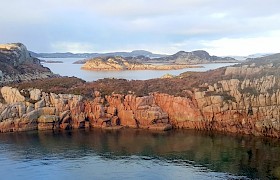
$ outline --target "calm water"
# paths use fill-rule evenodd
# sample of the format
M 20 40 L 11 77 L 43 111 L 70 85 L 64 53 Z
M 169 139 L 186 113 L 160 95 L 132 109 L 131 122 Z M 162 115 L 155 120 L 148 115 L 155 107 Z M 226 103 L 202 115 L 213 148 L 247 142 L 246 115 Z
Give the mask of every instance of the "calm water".
M 106 131 L 98 129 L 92 130 L 80 130 L 65 132 L 30 132 L 20 133 L 0 134 L 0 157 L 1 167 L 0 169 L 1 179 L 104 179 L 213 179 L 273 179 L 280 178 L 280 142 L 276 139 L 269 139 L 246 136 L 238 136 L 181 130 L 166 132 L 151 132 L 143 130 L 139 130 L 127 129 L 119 131 Z
M 95 129 L 88 131 L 80 130 L 65 132 L 30 132 L 22 133 L 0 134 L 0 160 L 1 164 L 0 173 L 6 179 L 112 179 L 234 179 L 280 179 L 280 140 L 247 136 L 238 136 L 192 131 L 151 132 L 143 130 L 126 129 L 121 131 L 106 131 Z M 207 64 L 202 68 L 188 68 L 180 70 L 156 71 L 151 70 L 131 71 L 89 71 L 80 69 L 82 65 L 72 63 L 80 59 L 71 58 L 63 59 L 51 59 L 53 60 L 61 60 L 65 63 L 57 64 L 45 63 L 53 72 L 65 76 L 75 76 L 90 81 L 105 78 L 145 79 L 158 78 L 167 73 L 175 75 L 188 71 L 204 71 L 224 66 L 230 64 Z
M 96 71 L 82 70 L 81 68 L 82 64 L 74 64 L 72 63 L 78 60 L 82 60 L 79 58 L 42 58 L 40 59 L 49 60 L 56 60 L 65 62 L 63 63 L 44 63 L 43 65 L 51 69 L 54 73 L 59 74 L 63 76 L 74 76 L 78 77 L 87 81 L 93 81 L 98 79 L 109 78 L 116 78 L 140 80 L 145 80 L 155 78 L 159 78 L 164 75 L 168 73 L 174 75 L 178 75 L 181 73 L 188 71 L 204 71 L 234 64 L 235 63 L 227 63 L 207 64 L 203 64 L 201 65 L 205 67 L 203 68 L 188 68 L 177 70 L 150 70 L 118 71 Z

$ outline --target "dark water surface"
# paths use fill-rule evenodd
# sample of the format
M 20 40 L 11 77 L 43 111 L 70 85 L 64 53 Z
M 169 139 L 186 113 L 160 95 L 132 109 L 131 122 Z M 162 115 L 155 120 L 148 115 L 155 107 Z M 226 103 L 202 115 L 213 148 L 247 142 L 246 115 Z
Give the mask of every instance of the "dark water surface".
M 277 139 L 271 139 L 247 136 L 238 136 L 184 130 L 179 130 L 167 132 L 154 132 L 142 130 L 125 129 L 120 131 L 110 131 L 95 129 L 93 130 L 82 130 L 55 132 L 50 131 L 40 132 L 35 131 L 31 132 L 0 134 L 0 169 L 1 179 L 112 179 L 227 179 L 276 179 L 280 177 L 280 141 Z

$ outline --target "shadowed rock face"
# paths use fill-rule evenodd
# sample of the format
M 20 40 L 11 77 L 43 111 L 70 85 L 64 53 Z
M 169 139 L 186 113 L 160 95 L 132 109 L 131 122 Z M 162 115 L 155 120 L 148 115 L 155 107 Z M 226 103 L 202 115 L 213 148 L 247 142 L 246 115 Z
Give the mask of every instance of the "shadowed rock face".
M 10 44 L 0 44 L 0 84 L 10 82 L 17 81 L 21 81 L 35 79 L 45 78 L 51 76 L 53 76 L 52 72 L 47 68 L 43 67 L 40 63 L 39 59 L 30 56 L 30 55 L 27 49 L 23 44 L 19 43 L 14 43 Z
M 26 61 L 30 62 L 33 61 L 33 58 L 32 58 L 27 50 L 27 49 L 23 44 L 19 43 L 14 43 L 10 44 L 0 44 L 1 59 L 1 63 L 2 62 L 15 66 L 17 66 Z

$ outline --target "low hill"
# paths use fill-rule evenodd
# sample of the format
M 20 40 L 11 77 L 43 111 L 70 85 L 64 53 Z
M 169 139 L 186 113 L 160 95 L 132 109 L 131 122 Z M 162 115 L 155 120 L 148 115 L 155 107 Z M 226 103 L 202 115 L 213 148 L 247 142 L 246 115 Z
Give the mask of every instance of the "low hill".
M 151 58 L 148 56 L 134 56 L 128 57 L 122 56 L 123 58 L 128 60 L 132 59 L 135 61 L 143 63 L 167 63 L 182 64 L 189 65 L 198 64 L 217 63 L 236 63 L 240 61 L 230 57 L 226 57 L 210 56 L 208 52 L 201 50 L 197 50 L 199 51 L 194 51 L 190 52 L 180 51 L 175 54 L 167 56 L 155 58 Z M 77 64 L 83 64 L 90 60 L 91 59 L 83 59 L 85 60 L 80 60 L 73 63 Z M 105 56 L 100 56 L 103 57 Z
M 210 56 L 208 52 L 202 50 L 198 50 L 196 51 L 189 52 L 181 51 L 177 52 L 176 54 L 160 58 L 157 58 L 153 60 L 175 63 L 178 64 L 195 64 L 214 63 L 232 63 L 239 62 L 233 58 L 229 57 L 222 57 L 214 56 Z

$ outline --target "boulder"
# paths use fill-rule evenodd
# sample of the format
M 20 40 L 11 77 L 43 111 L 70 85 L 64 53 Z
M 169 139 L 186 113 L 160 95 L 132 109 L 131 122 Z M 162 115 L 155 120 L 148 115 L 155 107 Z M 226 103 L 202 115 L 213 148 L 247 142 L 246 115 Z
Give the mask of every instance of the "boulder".
M 41 90 L 37 89 L 32 89 L 29 91 L 30 97 L 30 99 L 36 101 L 40 100 L 41 98 L 42 93 Z
M 40 123 L 55 123 L 59 121 L 59 117 L 55 115 L 42 115 L 38 118 L 37 122 Z
M 21 95 L 18 89 L 10 87 L 9 87 L 6 86 L 1 88 L 1 92 L 2 96 L 6 102 L 7 103 L 23 102 L 25 101 L 25 97 Z
M 46 106 L 45 100 L 43 99 L 35 103 L 35 109 L 42 108 Z

